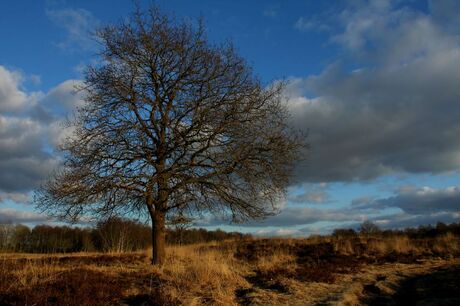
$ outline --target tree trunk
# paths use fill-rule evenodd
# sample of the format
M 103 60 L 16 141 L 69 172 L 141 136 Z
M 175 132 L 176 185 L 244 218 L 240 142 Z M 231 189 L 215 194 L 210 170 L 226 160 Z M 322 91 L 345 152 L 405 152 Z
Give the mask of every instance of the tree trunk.
M 164 264 L 165 256 L 165 214 L 156 210 L 151 216 L 152 220 L 152 255 L 153 253 L 152 262 L 153 265 L 160 265 L 160 266 Z

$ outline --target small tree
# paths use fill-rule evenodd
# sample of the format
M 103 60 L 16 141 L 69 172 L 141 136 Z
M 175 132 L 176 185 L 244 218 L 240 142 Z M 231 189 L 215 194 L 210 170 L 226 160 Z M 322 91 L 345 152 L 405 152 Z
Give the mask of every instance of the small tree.
M 53 175 L 36 194 L 35 200 L 39 208 L 62 218 L 74 220 L 85 214 L 110 215 L 114 213 L 148 212 L 152 223 L 153 263 L 163 264 L 165 252 L 165 216 L 180 211 L 212 212 L 228 216 L 234 221 L 241 221 L 251 218 L 262 218 L 272 213 L 287 185 L 293 163 L 302 144 L 286 125 L 287 111 L 281 98 L 282 84 L 264 87 L 230 44 L 214 45 L 207 41 L 203 25 L 177 21 L 151 7 L 145 14 L 138 10 L 124 23 L 114 26 L 106 26 L 97 32 L 102 44 L 100 64 L 87 67 L 84 83 L 87 104 L 79 109 L 75 119 L 70 123 L 76 132 L 62 146 L 65 159 L 65 166 Z
M 344 238 L 355 237 L 356 235 L 356 231 L 351 228 L 347 228 L 349 229 L 334 229 L 333 233 L 331 234 L 335 237 L 340 238 Z
M 119 218 L 120 217 L 112 217 L 108 219 L 98 222 L 95 231 L 96 236 L 95 241 L 98 247 L 104 251 L 109 252 L 122 253 L 120 252 L 134 251 L 140 249 L 145 248 L 150 240 L 145 235 L 145 231 L 148 227 L 132 220 Z
M 380 228 L 374 223 L 368 220 L 366 220 L 361 224 L 359 229 L 360 233 L 365 235 L 368 236 L 376 234 L 380 232 Z
M 193 220 L 192 218 L 185 215 L 185 214 L 181 212 L 177 214 L 170 217 L 167 223 L 167 225 L 173 228 L 178 235 L 177 240 L 178 238 L 177 244 L 182 245 L 183 240 L 183 236 L 187 229 L 191 227 L 193 224 Z

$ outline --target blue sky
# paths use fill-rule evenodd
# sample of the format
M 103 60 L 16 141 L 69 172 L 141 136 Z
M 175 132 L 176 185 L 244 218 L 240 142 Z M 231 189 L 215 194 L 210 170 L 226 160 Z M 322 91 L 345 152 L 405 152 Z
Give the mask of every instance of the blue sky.
M 385 228 L 460 221 L 460 94 L 460 4 L 456 1 L 177 1 L 155 1 L 160 8 L 181 18 L 194 19 L 203 16 L 210 40 L 214 42 L 232 41 L 241 55 L 249 62 L 266 85 L 281 79 L 288 81 L 285 93 L 293 127 L 308 132 L 311 148 L 304 162 L 297 165 L 294 179 L 279 214 L 260 223 L 252 222 L 242 225 L 230 225 L 212 217 L 197 221 L 200 225 L 270 235 L 304 235 L 329 232 L 334 227 L 355 226 L 368 219 Z M 82 68 L 97 60 L 98 46 L 90 33 L 99 26 L 119 21 L 134 9 L 131 1 L 6 1 L 0 2 L 0 152 L 0 220 L 33 224 L 53 221 L 35 211 L 29 202 L 32 192 L 60 162 L 53 149 L 67 134 L 59 122 L 81 102 L 81 98 L 73 94 L 73 88 L 82 78 Z

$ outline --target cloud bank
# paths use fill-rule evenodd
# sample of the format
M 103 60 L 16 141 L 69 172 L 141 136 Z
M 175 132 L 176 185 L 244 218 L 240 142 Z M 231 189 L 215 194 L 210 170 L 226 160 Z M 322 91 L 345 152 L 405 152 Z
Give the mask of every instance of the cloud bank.
M 294 127 L 308 132 L 311 151 L 304 166 L 297 170 L 298 182 L 343 182 L 371 180 L 380 176 L 398 173 L 429 173 L 436 174 L 460 170 L 460 87 L 460 39 L 458 27 L 447 25 L 458 24 L 458 18 L 438 2 L 432 2 L 431 11 L 426 13 L 388 1 L 370 1 L 367 5 L 348 8 L 339 13 L 334 21 L 336 30 L 330 37 L 330 43 L 337 44 L 341 47 L 343 56 L 318 75 L 290 79 L 286 92 L 293 116 L 292 123 Z
M 280 214 L 269 218 L 261 222 L 251 222 L 239 225 L 244 227 L 261 228 L 268 226 L 280 227 L 280 229 L 272 230 L 260 229 L 256 232 L 262 235 L 303 235 L 315 233 L 327 233 L 335 228 L 348 227 L 357 229 L 362 222 L 366 220 L 373 221 L 383 229 L 412 227 L 424 224 L 430 224 L 434 225 L 438 222 L 450 223 L 455 222 L 460 222 L 460 186 L 453 186 L 445 188 L 416 187 L 410 186 L 395 191 L 393 196 L 379 199 L 361 198 L 354 200 L 345 207 L 323 209 L 307 207 L 289 206 L 282 210 Z M 212 218 L 202 225 L 216 225 L 223 224 L 220 220 Z M 319 224 L 331 221 L 334 225 L 325 226 Z

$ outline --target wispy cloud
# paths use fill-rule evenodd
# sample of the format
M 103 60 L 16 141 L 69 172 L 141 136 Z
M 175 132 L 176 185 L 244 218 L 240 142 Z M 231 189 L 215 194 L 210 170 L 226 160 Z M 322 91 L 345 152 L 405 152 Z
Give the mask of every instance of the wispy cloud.
M 95 48 L 96 43 L 92 34 L 99 23 L 98 19 L 90 12 L 84 9 L 78 9 L 67 8 L 63 9 L 50 9 L 46 10 L 47 16 L 58 26 L 62 28 L 66 31 L 66 37 L 61 41 L 55 44 L 60 48 L 66 50 L 81 50 L 86 51 Z
M 327 183 L 321 183 L 319 184 L 306 184 L 302 186 L 303 191 L 299 194 L 294 195 L 289 197 L 288 200 L 295 203 L 310 204 L 320 204 L 332 202 L 329 194 L 327 191 Z
M 294 28 L 300 31 L 318 31 L 323 32 L 330 31 L 331 27 L 326 23 L 319 18 L 317 17 L 309 17 L 311 18 L 304 17 L 300 17 L 294 24 Z
M 278 6 L 280 5 L 270 5 L 263 10 L 262 14 L 267 17 L 274 18 L 278 16 L 278 12 L 280 7 Z

